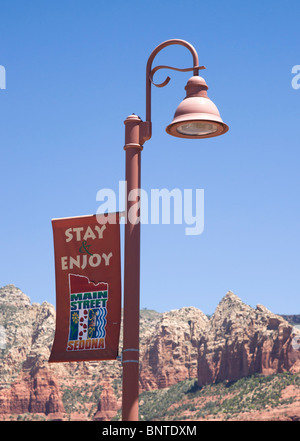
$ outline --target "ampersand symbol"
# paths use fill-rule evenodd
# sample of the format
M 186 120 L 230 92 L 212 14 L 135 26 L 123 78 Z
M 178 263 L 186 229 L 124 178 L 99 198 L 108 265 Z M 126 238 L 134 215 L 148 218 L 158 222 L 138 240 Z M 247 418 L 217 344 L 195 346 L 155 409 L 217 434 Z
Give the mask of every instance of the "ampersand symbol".
M 88 248 L 92 245 L 87 245 L 87 241 L 85 240 L 86 241 L 82 241 L 82 245 L 79 250 L 80 253 L 85 253 L 85 252 L 92 256 L 93 254 L 89 252 Z

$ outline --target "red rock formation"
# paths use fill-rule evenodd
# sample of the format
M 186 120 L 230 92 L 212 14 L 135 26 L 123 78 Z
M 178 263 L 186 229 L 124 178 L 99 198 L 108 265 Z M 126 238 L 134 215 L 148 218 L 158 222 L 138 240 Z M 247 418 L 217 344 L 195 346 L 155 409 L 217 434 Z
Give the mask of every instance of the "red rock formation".
M 198 386 L 224 380 L 235 380 L 256 373 L 269 374 L 283 372 L 289 370 L 300 357 L 297 341 L 300 336 L 296 329 L 282 318 L 273 314 L 260 304 L 254 309 L 243 303 L 233 292 L 228 292 L 219 304 L 206 329 L 199 340 L 198 373 Z
M 197 362 L 198 344 L 199 338 L 208 323 L 208 318 L 199 310 L 193 307 L 188 307 L 178 310 L 169 312 L 164 314 L 153 330 L 152 334 L 145 342 L 146 348 L 141 359 L 140 380 L 142 390 L 148 390 L 168 387 L 188 378 L 196 378 L 197 374 Z
M 32 377 L 30 374 L 22 374 L 12 385 L 9 389 L 2 389 L 0 392 L 0 408 L 2 414 L 42 413 L 46 415 L 53 413 L 63 413 L 64 409 L 57 381 L 53 375 L 46 369 L 38 369 Z
M 222 299 L 210 321 L 199 309 L 191 307 L 162 314 L 146 310 L 141 312 L 140 341 L 140 379 L 141 391 L 168 387 L 188 378 L 198 378 L 199 385 L 224 380 L 234 380 L 257 372 L 265 374 L 285 371 L 298 372 L 300 368 L 299 350 L 300 346 L 299 335 L 294 328 L 279 316 L 273 314 L 261 305 L 254 309 L 242 302 L 237 296 L 230 292 Z M 110 420 L 121 407 L 121 381 L 122 369 L 119 361 L 113 361 L 47 364 L 54 335 L 55 319 L 55 311 L 53 306 L 45 302 L 41 305 L 35 303 L 31 304 L 30 299 L 12 284 L 0 290 L 0 419 L 9 419 L 11 414 L 15 417 L 24 414 L 37 414 L 49 419 L 85 419 Z M 102 391 L 98 403 L 95 397 L 99 395 L 99 387 Z M 122 334 L 121 332 L 120 350 L 122 346 Z
M 98 410 L 96 414 L 93 419 L 96 421 L 109 421 L 115 416 L 117 412 L 121 407 L 121 400 L 117 400 L 113 389 L 111 383 L 108 381 L 103 384 L 103 390 L 102 390 L 98 405 Z

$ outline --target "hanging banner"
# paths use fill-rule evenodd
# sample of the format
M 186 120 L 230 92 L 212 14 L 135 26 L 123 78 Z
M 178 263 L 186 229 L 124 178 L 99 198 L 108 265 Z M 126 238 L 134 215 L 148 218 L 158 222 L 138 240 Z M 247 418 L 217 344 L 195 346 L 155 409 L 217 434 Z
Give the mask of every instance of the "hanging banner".
M 118 354 L 121 314 L 121 274 L 120 251 L 120 226 L 118 213 L 111 213 L 107 215 L 95 215 L 52 220 L 54 243 L 56 286 L 56 328 L 54 341 L 49 362 L 61 362 L 117 359 Z

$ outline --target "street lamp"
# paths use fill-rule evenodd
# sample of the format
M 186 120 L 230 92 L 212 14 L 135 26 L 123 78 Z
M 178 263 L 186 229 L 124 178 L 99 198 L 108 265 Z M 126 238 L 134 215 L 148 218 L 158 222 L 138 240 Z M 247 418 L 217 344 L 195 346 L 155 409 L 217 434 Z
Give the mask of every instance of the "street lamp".
M 208 88 L 204 79 L 198 76 L 194 76 L 189 79 L 185 88 L 187 92 L 186 98 L 178 105 L 173 120 L 166 129 L 167 133 L 174 136 L 193 139 L 212 137 L 220 135 L 228 131 L 228 127 L 222 120 L 216 106 L 207 96 L 207 90 Z
M 172 39 L 164 42 L 157 46 L 149 57 L 146 68 L 146 121 L 143 121 L 133 113 L 124 121 L 125 127 L 126 177 L 127 184 L 126 207 L 124 274 L 124 298 L 122 363 L 123 367 L 122 394 L 122 421 L 138 421 L 139 365 L 139 318 L 140 308 L 139 304 L 140 294 L 140 226 L 139 215 L 136 208 L 140 198 L 139 191 L 141 184 L 141 153 L 144 143 L 151 138 L 151 84 L 163 88 L 170 80 L 169 76 L 162 84 L 155 84 L 152 79 L 156 71 L 162 68 L 167 68 L 184 72 L 193 71 L 193 75 L 188 82 L 185 89 L 187 93 L 186 97 L 179 105 L 175 113 L 173 120 L 166 129 L 169 134 L 178 137 L 195 139 L 212 137 L 220 135 L 228 131 L 228 127 L 222 120 L 217 108 L 207 95 L 207 86 L 204 79 L 198 76 L 199 70 L 205 67 L 198 65 L 198 56 L 194 47 L 184 40 Z M 152 64 L 155 57 L 163 48 L 175 44 L 182 45 L 190 51 L 193 57 L 193 68 L 182 69 L 166 66 L 158 66 L 152 70 Z

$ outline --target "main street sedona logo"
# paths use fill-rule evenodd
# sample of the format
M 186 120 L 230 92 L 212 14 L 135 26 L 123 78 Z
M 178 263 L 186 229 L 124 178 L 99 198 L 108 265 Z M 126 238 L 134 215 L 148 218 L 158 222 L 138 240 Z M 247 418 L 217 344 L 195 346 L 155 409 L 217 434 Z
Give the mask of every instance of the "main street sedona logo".
M 69 330 L 69 335 L 67 347 L 67 351 L 89 350 L 100 349 L 105 349 L 106 323 L 108 292 L 108 284 L 104 282 L 96 284 L 90 281 L 87 277 L 73 274 L 69 274 L 70 315 Z

